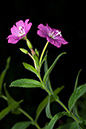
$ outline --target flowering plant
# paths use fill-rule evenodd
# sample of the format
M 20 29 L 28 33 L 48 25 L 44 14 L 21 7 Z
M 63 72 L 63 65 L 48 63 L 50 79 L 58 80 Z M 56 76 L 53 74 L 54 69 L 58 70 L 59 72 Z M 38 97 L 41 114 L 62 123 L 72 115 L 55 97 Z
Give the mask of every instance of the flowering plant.
M 39 51 L 36 49 L 34 50 L 31 42 L 27 38 L 27 34 L 29 31 L 32 25 L 32 23 L 30 23 L 28 24 L 29 19 L 26 19 L 24 23 L 22 20 L 16 22 L 16 27 L 14 24 L 12 28 L 11 27 L 11 32 L 12 34 L 7 37 L 8 41 L 8 43 L 15 44 L 21 39 L 25 40 L 29 50 L 23 49 L 25 48 L 20 48 L 21 51 L 25 54 L 29 55 L 32 59 L 34 63 L 34 67 L 30 64 L 23 62 L 23 66 L 28 70 L 34 73 L 38 78 L 38 80 L 30 79 L 20 79 L 13 81 L 10 85 L 10 87 L 14 87 L 31 88 L 40 88 L 46 91 L 47 92 L 47 96 L 39 105 L 37 109 L 36 114 L 35 120 L 20 107 L 20 105 L 22 102 L 22 100 L 18 101 L 20 102 L 15 101 L 12 97 L 8 92 L 6 88 L 6 86 L 4 86 L 4 88 L 6 96 L 3 94 L 2 90 L 2 86 L 5 75 L 9 67 L 10 59 L 9 57 L 7 60 L 7 64 L 5 69 L 2 73 L 0 77 L 0 96 L 8 102 L 8 107 L 7 107 L 0 112 L 0 120 L 6 116 L 10 111 L 13 113 L 18 115 L 22 113 L 30 120 L 27 121 L 19 122 L 14 125 L 13 125 L 12 129 L 24 129 L 29 128 L 29 127 L 31 124 L 37 128 L 40 129 L 53 129 L 55 125 L 55 124 L 61 117 L 65 115 L 73 119 L 73 121 L 72 122 L 56 128 L 57 129 L 86 129 L 86 120 L 79 116 L 76 103 L 79 98 L 86 93 L 86 84 L 84 84 L 80 86 L 78 86 L 78 79 L 81 69 L 79 72 L 76 79 L 73 93 L 72 94 L 69 99 L 68 104 L 68 108 L 62 103 L 58 95 L 58 93 L 62 90 L 64 86 L 60 87 L 58 87 L 53 91 L 50 81 L 49 74 L 50 76 L 50 74 L 57 62 L 66 52 L 59 54 L 55 60 L 49 68 L 48 67 L 47 57 L 48 55 L 46 51 L 48 44 L 50 43 L 58 48 L 60 48 L 62 44 L 64 45 L 69 43 L 63 38 L 63 37 L 60 30 L 56 29 L 52 29 L 47 23 L 45 27 L 43 24 L 38 25 L 38 27 L 37 34 L 42 37 L 45 38 L 46 38 L 47 41 L 42 51 L 41 55 L 39 55 Z M 50 119 L 50 121 L 44 127 L 40 127 L 37 121 L 40 115 L 45 107 L 46 117 Z M 58 113 L 53 116 L 51 113 L 50 105 L 53 101 L 57 102 L 59 104 L 63 107 L 64 111 Z M 44 73 L 45 71 L 43 78 L 41 76 L 41 68 L 43 64 L 44 62 Z M 30 52 L 27 51 L 31 50 L 30 51 Z

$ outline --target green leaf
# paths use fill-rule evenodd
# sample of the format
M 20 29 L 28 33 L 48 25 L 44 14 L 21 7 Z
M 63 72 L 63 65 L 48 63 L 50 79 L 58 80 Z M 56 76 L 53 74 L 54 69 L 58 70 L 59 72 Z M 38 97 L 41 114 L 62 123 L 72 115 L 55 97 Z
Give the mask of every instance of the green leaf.
M 10 105 L 4 109 L 0 112 L 0 120 L 6 116 L 11 110 L 18 106 L 18 103 L 14 103 Z
M 42 84 L 38 81 L 31 79 L 18 79 L 20 80 L 13 81 L 10 85 L 10 87 L 19 87 L 28 88 L 41 87 L 42 89 Z
M 43 100 L 39 105 L 36 111 L 36 116 L 35 120 L 37 121 L 41 113 L 47 104 L 48 100 L 48 96 L 44 99 Z M 57 94 L 65 87 L 63 86 L 61 87 L 59 87 L 55 90 L 54 91 L 55 94 Z M 54 96 L 51 96 L 50 101 L 51 102 L 55 101 L 56 100 L 52 97 Z
M 22 121 L 24 122 L 19 122 L 14 125 L 11 129 L 27 129 L 27 127 L 29 127 L 31 123 L 32 122 L 26 121 Z
M 22 100 L 18 102 L 14 100 L 8 92 L 5 86 L 5 93 L 7 97 L 8 106 L 14 103 L 18 103 L 15 105 L 18 105 L 14 108 L 13 108 L 11 112 L 14 114 L 18 114 L 16 115 L 20 114 L 22 113 L 18 110 L 18 109 L 20 105 L 20 103 L 24 100 Z
M 0 93 L 2 89 L 2 85 L 7 71 L 9 67 L 9 65 L 11 58 L 9 56 L 7 59 L 7 63 L 5 68 L 1 74 L 0 77 Z
M 46 108 L 46 116 L 51 119 L 52 119 L 52 117 L 50 109 L 50 99 L 51 95 L 49 95 L 48 102 Z M 46 86 L 49 91 L 52 92 L 52 91 L 49 75 L 46 82 Z M 44 64 L 44 72 L 46 73 L 48 69 L 47 57 Z
M 39 57 L 39 52 L 36 48 L 35 51 L 35 52 L 38 57 Z
M 86 84 L 85 84 L 83 85 L 82 85 L 77 88 L 76 89 L 72 94 L 69 99 L 68 105 L 70 112 L 73 108 L 73 107 L 78 99 L 83 95 L 85 94 L 86 90 Z
M 77 75 L 75 83 L 74 90 L 77 88 L 78 84 L 78 80 L 80 73 L 82 69 L 80 69 Z
M 49 123 L 44 129 L 53 129 L 54 126 L 57 120 L 59 120 L 62 116 L 67 115 L 69 114 L 66 112 L 60 112 L 58 113 L 53 117 L 52 118 Z
M 63 54 L 66 54 L 66 52 L 64 52 L 59 55 L 57 57 L 53 63 L 47 71 L 44 76 L 43 81 L 45 84 L 49 75 L 53 69 L 55 65 L 59 59 Z
M 34 73 L 39 77 L 39 75 L 36 69 L 31 65 L 24 62 L 23 61 L 23 66 L 28 70 Z
M 77 107 L 77 103 L 75 103 L 75 106 L 74 104 L 72 111 L 73 109 L 73 114 L 76 116 L 79 121 L 83 121 L 83 119 L 79 116 Z M 79 76 L 82 69 L 80 69 L 77 75 L 74 88 L 74 91 L 77 89 Z
M 81 122 L 85 121 L 79 116 L 77 108 L 77 104 L 76 103 L 73 107 L 72 111 L 73 110 L 74 117 L 75 115 L 77 119 Z
M 72 123 L 65 124 L 65 125 L 58 128 L 56 129 L 82 129 L 78 124 L 77 122 L 70 122 Z
M 51 119 L 52 119 L 52 117 L 50 109 L 50 98 L 51 96 L 49 94 L 48 102 L 46 108 L 46 116 Z
M 7 99 L 8 105 L 9 105 L 16 102 L 11 96 L 8 92 L 6 88 L 6 86 L 4 86 L 6 97 L 7 95 Z
M 36 67 L 39 67 L 39 59 L 37 55 L 33 55 L 34 61 L 35 59 Z

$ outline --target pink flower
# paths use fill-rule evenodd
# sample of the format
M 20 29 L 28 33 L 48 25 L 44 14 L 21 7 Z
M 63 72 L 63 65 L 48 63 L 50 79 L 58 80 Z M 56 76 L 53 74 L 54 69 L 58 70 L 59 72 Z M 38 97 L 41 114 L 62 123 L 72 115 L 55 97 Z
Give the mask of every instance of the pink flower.
M 14 24 L 12 28 L 11 27 L 11 32 L 12 34 L 7 37 L 8 41 L 8 43 L 16 44 L 19 40 L 25 37 L 29 31 L 32 25 L 31 21 L 28 25 L 28 23 L 29 19 L 26 19 L 24 23 L 22 20 L 21 20 L 17 22 L 16 23 L 16 27 Z
M 48 25 L 47 23 L 45 27 L 43 24 L 39 24 L 41 25 L 38 25 L 38 29 L 39 29 L 37 32 L 38 35 L 42 37 L 48 39 L 46 40 L 55 46 L 59 48 L 60 46 L 61 48 L 61 44 L 67 44 L 68 43 L 63 37 L 60 30 L 56 29 L 53 29 L 48 26 Z

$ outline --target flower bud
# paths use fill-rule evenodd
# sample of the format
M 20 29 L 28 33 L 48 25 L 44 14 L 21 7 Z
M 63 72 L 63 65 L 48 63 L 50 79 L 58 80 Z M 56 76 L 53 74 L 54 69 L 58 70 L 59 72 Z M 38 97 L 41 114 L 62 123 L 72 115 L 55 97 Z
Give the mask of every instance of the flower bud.
M 30 41 L 27 39 L 26 38 L 27 47 L 28 45 L 29 49 L 32 49 L 32 45 Z
M 28 54 L 28 51 L 26 49 L 22 48 L 19 49 L 25 54 Z

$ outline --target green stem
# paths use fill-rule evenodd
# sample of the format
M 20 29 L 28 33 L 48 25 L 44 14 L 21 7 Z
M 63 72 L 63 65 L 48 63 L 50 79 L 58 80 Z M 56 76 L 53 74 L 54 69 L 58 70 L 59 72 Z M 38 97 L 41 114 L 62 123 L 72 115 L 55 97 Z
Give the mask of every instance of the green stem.
M 32 55 L 28 52 L 28 54 L 32 59 L 34 63 L 35 69 L 37 69 L 36 66 L 36 62 Z
M 80 121 L 73 115 L 75 114 L 71 114 L 71 116 L 76 122 L 80 123 Z
M 35 63 L 35 61 L 32 55 L 28 52 L 28 54 L 32 59 L 34 61 Z
M 47 92 L 50 96 L 51 93 L 53 97 L 55 98 L 56 102 L 58 102 L 66 111 L 69 115 L 70 116 L 76 121 L 79 123 L 81 122 L 72 114 L 70 112 L 64 104 L 54 95 L 53 95 L 54 94 L 50 92 L 46 87 L 43 82 L 41 78 L 41 76 L 39 76 L 40 82 L 42 83 L 43 87 Z
M 39 73 L 39 79 L 42 84 L 44 90 L 45 89 L 50 96 L 51 94 L 51 93 L 46 87 L 43 82 L 41 77 Z
M 47 47 L 49 42 L 47 40 L 47 43 L 45 45 L 41 54 L 39 63 L 41 63 L 44 53 Z
M 57 102 L 64 108 L 69 115 L 70 116 L 76 121 L 79 123 L 81 122 L 72 114 L 71 113 L 67 108 L 59 99 L 54 96 L 54 97 L 56 101 Z M 53 94 L 52 93 L 52 95 L 53 95 Z
M 55 97 L 55 100 L 62 106 L 73 119 L 79 123 L 80 121 L 72 114 L 70 112 L 67 108 L 60 100 Z
M 23 110 L 24 109 L 19 108 L 18 110 L 22 113 L 33 122 L 34 121 L 32 117 Z
M 57 102 L 68 112 L 69 115 L 70 113 L 70 112 L 61 101 L 54 96 L 46 87 L 43 82 L 41 78 L 41 76 L 39 76 L 39 79 L 42 84 L 44 89 L 48 92 L 49 95 L 52 94 Z
M 76 121 L 79 123 L 81 122 L 72 114 L 71 113 L 67 108 L 59 99 L 54 96 L 54 97 L 56 101 L 57 102 L 64 108 L 69 115 L 70 116 Z M 53 95 L 53 94 L 52 93 L 52 95 Z
M 66 107 L 60 100 L 55 98 L 56 101 L 66 110 L 69 115 L 70 115 L 70 112 Z
M 41 129 L 37 123 L 38 122 L 35 122 L 33 118 L 23 110 L 24 109 L 19 108 L 19 111 L 22 113 L 28 118 L 32 121 L 37 128 L 37 129 Z
M 2 95 L 0 97 L 1 97 L 5 100 L 7 101 L 8 100 L 6 96 Z

